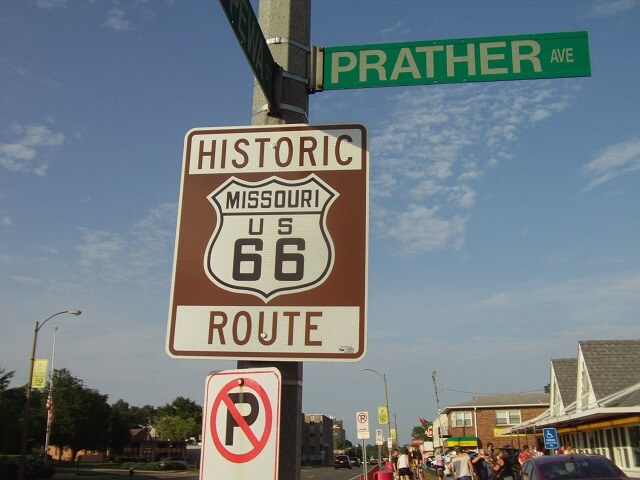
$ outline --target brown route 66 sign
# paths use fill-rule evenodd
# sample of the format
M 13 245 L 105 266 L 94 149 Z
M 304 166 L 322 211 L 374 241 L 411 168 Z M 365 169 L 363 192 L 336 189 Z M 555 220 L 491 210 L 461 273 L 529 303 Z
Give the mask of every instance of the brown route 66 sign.
M 289 125 L 209 128 L 193 129 L 186 134 L 166 347 L 169 355 L 180 358 L 265 359 L 291 361 L 356 361 L 366 353 L 366 322 L 369 172 L 366 127 L 356 124 L 318 125 Z

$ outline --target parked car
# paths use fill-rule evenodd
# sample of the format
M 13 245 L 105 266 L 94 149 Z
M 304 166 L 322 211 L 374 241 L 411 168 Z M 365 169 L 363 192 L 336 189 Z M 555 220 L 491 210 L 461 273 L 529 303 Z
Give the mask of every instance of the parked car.
M 159 465 L 161 469 L 170 470 L 182 470 L 187 469 L 188 463 L 186 459 L 181 457 L 165 457 L 160 459 Z
M 351 469 L 352 467 L 348 456 L 346 455 L 337 455 L 335 456 L 334 465 L 335 469 L 342 468 L 347 468 Z
M 371 465 L 377 465 L 378 463 L 378 459 L 374 458 L 375 457 L 370 457 L 369 462 L 367 462 Z
M 350 464 L 353 466 L 359 467 L 361 466 L 361 462 L 359 458 L 357 457 L 349 457 Z
M 526 461 L 522 467 L 520 474 L 520 480 L 563 480 L 590 479 L 625 480 L 629 478 L 626 474 L 609 459 L 599 455 L 573 454 L 571 455 L 559 455 L 545 456 L 533 458 Z

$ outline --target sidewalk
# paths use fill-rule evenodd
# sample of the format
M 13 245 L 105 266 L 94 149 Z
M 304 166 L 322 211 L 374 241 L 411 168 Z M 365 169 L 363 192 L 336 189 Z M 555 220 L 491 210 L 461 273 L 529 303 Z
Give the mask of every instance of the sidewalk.
M 132 476 L 128 470 L 100 468 L 92 469 L 82 468 L 77 471 L 72 469 L 61 469 L 56 471 L 51 479 L 56 480 L 122 480 L 126 479 L 141 480 L 160 480 L 164 479 L 181 480 L 193 480 L 198 478 L 198 471 L 146 471 L 142 470 L 134 471 Z

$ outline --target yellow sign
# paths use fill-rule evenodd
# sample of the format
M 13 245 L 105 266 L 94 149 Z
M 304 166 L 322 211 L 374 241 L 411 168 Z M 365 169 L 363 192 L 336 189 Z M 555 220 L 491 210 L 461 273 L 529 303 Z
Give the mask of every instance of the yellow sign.
M 46 384 L 46 375 L 48 363 L 48 359 L 35 359 L 34 362 L 33 368 L 32 385 L 32 389 L 40 389 L 45 388 Z
M 391 438 L 391 439 L 395 440 L 397 439 L 396 430 L 395 428 L 392 428 L 390 432 Z
M 386 406 L 379 406 L 377 410 L 378 410 L 378 423 L 381 425 L 385 425 L 389 423 L 389 419 L 388 412 Z
M 494 428 L 494 437 L 526 437 L 526 434 L 523 434 L 509 433 L 509 429 L 501 428 Z

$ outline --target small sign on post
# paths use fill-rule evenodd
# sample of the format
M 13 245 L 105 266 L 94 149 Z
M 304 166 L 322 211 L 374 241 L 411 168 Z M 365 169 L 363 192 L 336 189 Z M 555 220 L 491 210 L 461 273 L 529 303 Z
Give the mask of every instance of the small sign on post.
M 393 43 L 327 47 L 319 47 L 316 72 L 322 78 L 315 78 L 314 90 L 321 90 L 456 83 L 590 76 L 591 72 L 587 31 L 538 34 Z
M 274 60 L 249 0 L 220 0 L 221 5 L 253 71 L 256 78 L 269 102 L 270 111 L 277 111 L 279 107 L 276 93 L 277 75 L 281 74 L 281 69 Z
M 544 445 L 545 449 L 550 449 L 555 450 L 559 448 L 559 444 L 558 439 L 557 432 L 556 428 L 543 428 L 543 437 Z
M 46 376 L 48 364 L 48 359 L 35 359 L 33 363 L 33 372 L 31 389 L 41 389 L 45 388 L 46 384 Z
M 200 480 L 213 480 L 221 478 L 260 478 L 277 480 L 278 476 L 281 377 L 278 368 L 258 368 L 215 372 L 207 377 L 203 418 L 201 473 Z
M 370 439 L 369 424 L 369 417 L 367 411 L 360 411 L 356 413 L 357 439 Z

